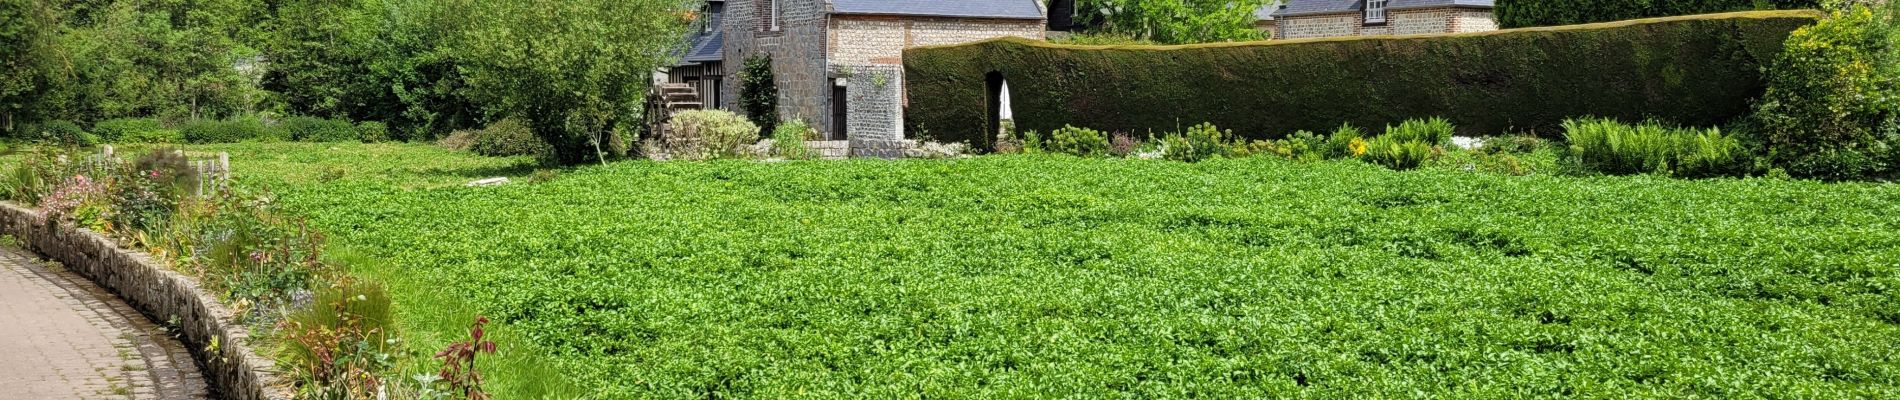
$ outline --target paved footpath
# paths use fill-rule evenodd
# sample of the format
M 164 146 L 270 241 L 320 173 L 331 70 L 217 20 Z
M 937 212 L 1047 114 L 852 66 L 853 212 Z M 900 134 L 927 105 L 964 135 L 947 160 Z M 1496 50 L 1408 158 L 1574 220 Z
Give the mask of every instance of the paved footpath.
M 54 264 L 37 260 L 18 248 L 0 246 L 0 400 L 113 399 L 208 399 L 206 383 L 186 349 L 166 332 L 116 297 L 82 277 L 64 271 Z

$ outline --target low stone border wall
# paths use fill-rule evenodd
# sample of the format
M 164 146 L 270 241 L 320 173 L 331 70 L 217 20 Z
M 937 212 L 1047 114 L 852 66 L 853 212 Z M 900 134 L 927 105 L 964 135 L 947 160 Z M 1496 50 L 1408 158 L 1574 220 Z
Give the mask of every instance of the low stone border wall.
M 181 340 L 200 364 L 217 398 L 237 400 L 286 400 L 290 398 L 290 384 L 276 375 L 275 363 L 248 346 L 249 330 L 234 320 L 230 309 L 202 289 L 194 279 L 165 268 L 144 252 L 120 247 L 112 239 L 68 223 L 53 223 L 38 212 L 9 202 L 0 202 L 0 232 L 15 237 L 26 249 L 63 264 L 64 268 L 84 276 L 117 295 L 143 314 L 162 324 L 175 320 Z

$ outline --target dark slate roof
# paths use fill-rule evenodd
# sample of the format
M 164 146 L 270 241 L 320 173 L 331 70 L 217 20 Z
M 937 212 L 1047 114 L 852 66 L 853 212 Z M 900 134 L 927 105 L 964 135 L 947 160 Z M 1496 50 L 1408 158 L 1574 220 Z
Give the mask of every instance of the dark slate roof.
M 689 32 L 687 39 L 687 47 L 677 55 L 681 58 L 680 65 L 692 65 L 703 62 L 723 61 L 723 30 L 721 26 L 723 18 L 723 0 L 708 0 L 707 14 L 701 22 L 710 27 L 710 33 L 703 31 Z
M 995 18 L 1018 19 L 1045 19 L 1041 8 L 1035 0 L 831 0 L 833 14 L 909 15 L 921 16 Z
M 686 62 L 695 63 L 700 62 L 723 61 L 724 57 L 723 52 L 723 41 L 724 39 L 723 30 L 715 30 L 715 34 L 700 37 L 682 58 Z
M 1288 0 L 1285 8 L 1271 15 L 1278 17 L 1356 12 L 1363 12 L 1364 0 Z M 1389 0 L 1387 8 L 1393 10 L 1439 7 L 1450 7 L 1454 6 L 1465 7 L 1494 8 L 1494 0 Z

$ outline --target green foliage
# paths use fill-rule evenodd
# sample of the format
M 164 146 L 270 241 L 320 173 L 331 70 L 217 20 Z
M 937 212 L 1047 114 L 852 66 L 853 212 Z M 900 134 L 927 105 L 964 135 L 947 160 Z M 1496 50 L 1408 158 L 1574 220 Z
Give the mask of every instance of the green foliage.
M 499 121 L 473 134 L 468 150 L 480 155 L 494 157 L 529 156 L 544 157 L 548 156 L 549 146 L 520 120 L 510 118 Z
M 53 11 L 46 0 L 0 0 L 0 136 L 9 136 L 25 122 L 30 122 L 38 102 L 64 78 L 60 67 L 62 55 L 56 40 L 58 31 Z
M 1606 119 L 1594 119 L 1567 120 L 1564 125 L 1566 138 L 1574 156 L 1583 167 L 1607 174 L 1626 174 L 1649 173 L 1689 177 L 1733 176 L 1747 173 L 1753 166 L 1753 158 L 1747 154 L 1738 140 L 1715 129 L 1704 130 L 1667 128 L 1653 122 L 1632 126 Z
M 1438 116 L 1456 121 L 1464 135 L 1480 135 L 1519 130 L 1554 135 L 1564 118 L 1592 115 L 1633 120 L 1652 117 L 1699 126 L 1717 126 L 1749 113 L 1749 101 L 1763 93 L 1761 68 L 1777 57 L 1789 32 L 1818 20 L 1818 12 L 1779 11 L 1731 14 L 1470 35 L 1213 44 L 1164 47 L 1112 47 L 1065 46 L 1025 39 L 1002 39 L 961 45 L 906 48 L 907 132 L 928 132 L 936 142 L 967 142 L 977 149 L 990 149 L 996 132 L 982 132 L 987 124 L 984 77 L 995 71 L 1011 82 L 1034 82 L 1011 86 L 1013 116 L 1020 129 L 1048 132 L 1071 122 L 1110 132 L 1167 132 L 1187 123 L 1210 122 L 1258 141 L 1301 130 L 1327 132 L 1345 122 L 1362 127 L 1386 126 L 1408 119 Z
M 1754 10 L 1791 9 L 1811 9 L 1820 7 L 1821 0 L 1496 0 L 1494 11 L 1495 18 L 1501 27 L 1508 28 L 1579 24 L 1644 18 Z
M 1767 91 L 1756 104 L 1754 129 L 1746 131 L 1770 158 L 1770 162 L 1796 176 L 1839 180 L 1860 179 L 1900 172 L 1899 156 L 1900 136 L 1891 134 L 1892 127 L 1900 125 L 1900 43 L 1900 2 L 1889 1 L 1879 7 L 1856 6 L 1837 12 L 1817 24 L 1796 30 L 1786 41 L 1786 50 L 1766 72 Z
M 1258 40 L 1263 38 L 1263 33 L 1255 26 L 1256 18 L 1253 12 L 1268 1 L 1260 0 L 1077 0 L 1076 7 L 1078 14 L 1077 22 L 1087 27 L 1088 36 L 1107 37 L 1126 37 L 1134 40 L 1173 44 Z
M 384 375 L 395 368 L 392 345 L 392 299 L 380 285 L 367 282 L 344 281 L 318 291 L 309 307 L 290 313 L 279 326 L 285 338 L 278 353 L 303 385 L 297 390 L 304 399 L 374 399 Z
M 355 133 L 357 138 L 366 143 L 372 143 L 388 141 L 392 139 L 390 133 L 386 124 L 376 121 L 366 121 L 357 124 L 355 127 Z
M 331 142 L 354 141 L 359 140 L 355 126 L 346 120 L 329 119 L 310 117 L 290 117 L 283 122 L 283 127 L 294 141 L 311 142 Z
M 73 147 L 87 147 L 101 144 L 98 136 L 88 132 L 73 122 L 61 120 L 55 120 L 42 123 L 31 125 L 25 137 L 44 143 Z
M 1068 45 L 1111 46 L 1132 45 L 1152 45 L 1161 44 L 1154 41 L 1137 38 L 1133 35 L 1103 32 L 1104 33 L 1076 33 L 1057 38 L 1051 38 L 1050 42 Z
M 779 93 L 773 69 L 773 60 L 769 55 L 762 53 L 747 58 L 743 63 L 739 72 L 740 86 L 739 106 L 749 121 L 767 131 L 776 131 L 776 125 L 780 118 L 778 108 Z
M 1334 130 L 1329 136 L 1326 143 L 1326 158 L 1347 158 L 1361 156 L 1366 152 L 1364 136 L 1360 129 L 1348 123 L 1341 126 Z
M 1196 164 L 1065 157 L 999 156 L 948 161 L 787 163 L 623 163 L 574 170 L 549 183 L 473 189 L 458 184 L 499 161 L 414 146 L 281 144 L 215 146 L 245 161 L 246 181 L 280 183 L 276 200 L 416 285 L 395 294 L 400 322 L 440 314 L 434 338 L 460 338 L 475 311 L 511 328 L 517 341 L 547 345 L 547 364 L 588 391 L 558 398 L 883 398 L 930 392 L 957 398 L 1272 398 L 1276 396 L 1482 398 L 1518 393 L 1621 398 L 1889 398 L 1900 389 L 1889 377 L 1900 326 L 1890 289 L 1900 276 L 1891 266 L 1900 235 L 1882 215 L 1900 215 L 1900 186 L 1737 179 L 1683 181 L 1641 177 L 1517 177 L 1429 168 L 1400 173 L 1355 162 L 1290 163 L 1268 158 L 1214 160 Z M 331 167 L 402 174 L 320 183 L 313 171 Z M 469 299 L 459 308 L 424 301 L 438 297 Z M 491 386 L 512 381 L 482 366 Z
M 774 129 L 772 136 L 773 141 L 772 151 L 774 155 L 787 159 L 815 159 L 818 155 L 806 147 L 805 141 L 817 136 L 817 131 L 801 119 L 795 119 L 779 125 Z
M 566 164 L 604 160 L 606 151 L 621 126 L 638 124 L 652 76 L 686 31 L 691 3 L 675 0 L 516 0 L 512 1 L 446 0 L 451 10 L 448 23 L 457 28 L 449 43 L 456 56 L 456 67 L 468 86 L 462 90 L 492 116 L 519 118 L 550 146 L 551 161 Z
M 228 143 L 250 141 L 281 141 L 290 139 L 290 133 L 281 127 L 271 126 L 256 117 L 245 117 L 223 120 L 206 120 L 186 124 L 180 128 L 180 134 L 185 142 L 197 144 L 212 143 Z
M 60 45 L 68 55 L 64 69 L 71 77 L 40 101 L 60 118 L 86 122 L 125 117 L 154 117 L 173 123 L 223 118 L 271 110 L 271 97 L 257 85 L 262 74 L 259 32 L 269 29 L 269 6 L 263 2 L 240 0 L 165 1 L 161 0 L 115 0 L 96 2 L 99 7 L 77 7 L 68 11 L 87 13 L 73 16 L 61 30 Z
M 1367 150 L 1364 154 L 1363 159 L 1368 162 L 1395 170 L 1409 170 L 1418 168 L 1433 159 L 1438 150 L 1430 143 L 1412 138 L 1407 138 L 1402 135 L 1392 135 L 1388 134 L 1373 138 L 1367 145 Z
M 1402 142 L 1420 142 L 1432 146 L 1448 146 L 1456 129 L 1454 125 L 1445 119 L 1435 117 L 1428 119 L 1409 119 L 1396 126 L 1388 126 L 1383 136 L 1390 136 L 1394 140 Z
M 1234 142 L 1234 133 L 1230 130 L 1222 130 L 1210 123 L 1203 123 L 1194 126 L 1181 133 L 1171 133 L 1165 136 L 1161 140 L 1163 144 L 1162 155 L 1164 159 L 1177 161 L 1196 162 L 1210 159 L 1223 154 L 1229 150 L 1229 143 Z
M 149 136 L 148 132 L 160 131 L 165 129 L 160 121 L 152 118 L 117 118 L 98 122 L 94 125 L 93 132 L 105 143 L 118 143 L 133 137 L 144 137 Z
M 1090 129 L 1071 126 L 1066 126 L 1050 132 L 1050 140 L 1048 144 L 1048 151 L 1085 157 L 1107 155 L 1110 149 L 1109 137 L 1103 132 Z
M 722 110 L 690 110 L 675 113 L 669 123 L 671 129 L 659 139 L 662 152 L 671 159 L 688 160 L 723 159 L 740 159 L 752 156 L 747 147 L 759 141 L 760 128 L 745 118 L 731 112 Z
M 159 130 L 139 131 L 126 134 L 113 143 L 142 144 L 176 144 L 187 143 L 181 131 L 177 129 L 157 129 Z
M 1530 153 L 1548 147 L 1548 140 L 1539 137 L 1530 135 L 1511 135 L 1485 138 L 1482 143 L 1480 150 L 1486 153 L 1494 154 L 1517 153 Z

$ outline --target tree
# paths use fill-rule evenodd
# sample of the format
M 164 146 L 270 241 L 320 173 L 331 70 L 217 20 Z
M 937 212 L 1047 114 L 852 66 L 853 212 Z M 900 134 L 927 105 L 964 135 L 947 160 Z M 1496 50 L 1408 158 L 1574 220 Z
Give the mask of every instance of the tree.
M 42 0 L 0 0 L 0 132 L 13 132 L 17 118 L 34 106 L 52 87 L 59 72 L 60 57 L 56 44 L 56 24 L 52 12 Z
M 1255 26 L 1255 11 L 1264 5 L 1265 0 L 1078 0 L 1076 21 L 1087 28 L 1084 33 L 1105 34 L 1161 43 L 1176 44 L 1249 40 L 1259 40 L 1265 36 Z
M 763 132 L 774 132 L 779 121 L 778 104 L 779 93 L 772 68 L 772 60 L 769 55 L 759 54 L 746 59 L 739 74 L 740 82 L 740 105 L 748 120 L 761 128 Z
M 264 28 L 249 25 L 262 5 L 246 0 L 121 0 L 114 2 L 87 2 L 86 25 L 67 26 L 59 37 L 60 46 L 70 54 L 71 85 L 63 85 L 48 100 L 61 104 L 56 112 L 67 118 L 82 121 L 122 117 L 157 117 L 173 121 L 218 118 L 255 111 L 268 99 L 256 83 L 260 52 L 239 38 Z
M 451 50 L 468 85 L 467 93 L 493 117 L 519 117 L 553 147 L 555 162 L 572 163 L 605 158 L 602 149 L 618 126 L 637 123 L 653 71 L 665 62 L 693 17 L 691 3 L 679 0 L 448 0 L 447 17 L 466 19 L 454 25 L 468 27 L 451 40 Z

